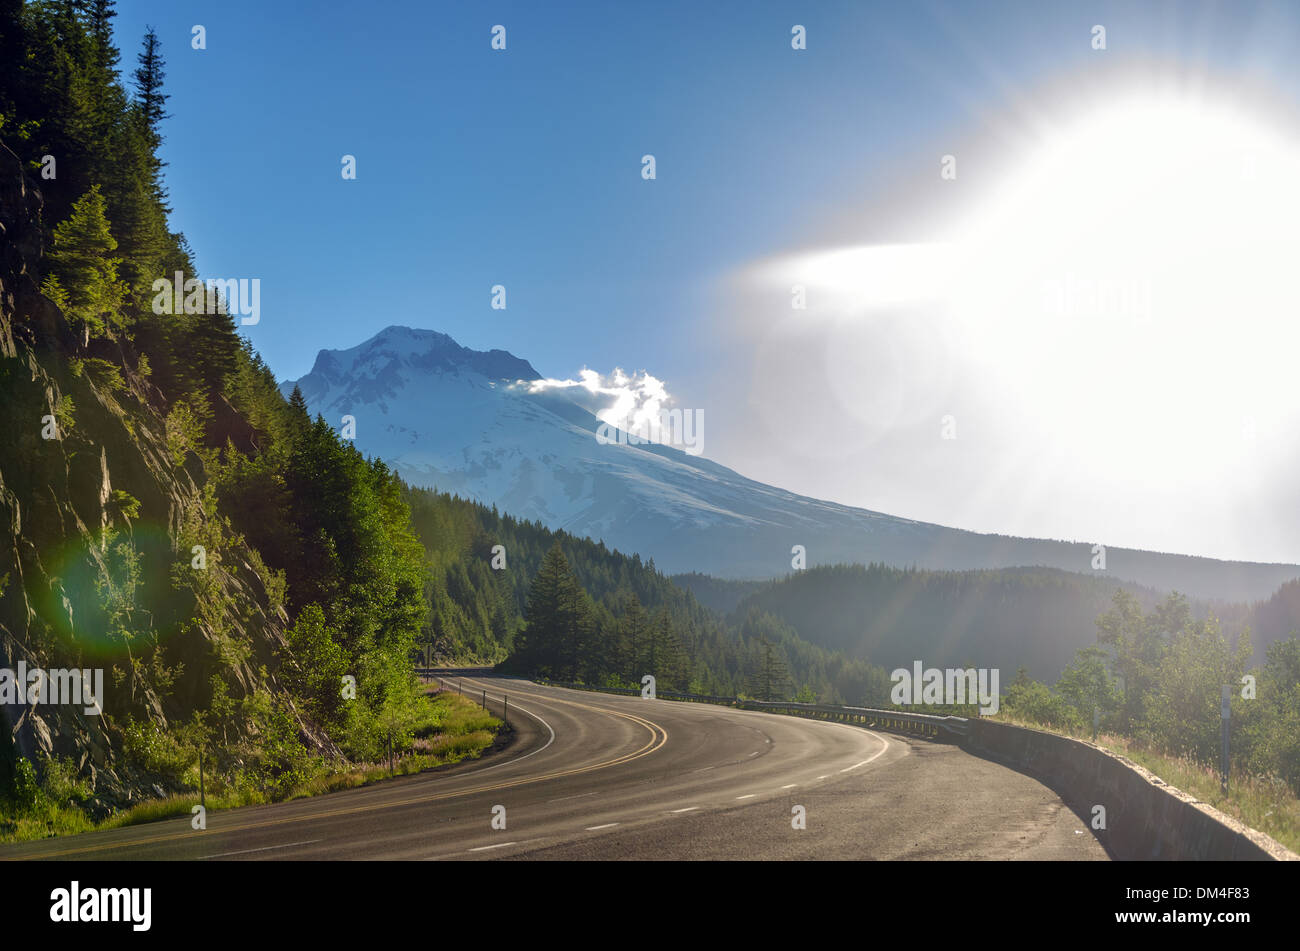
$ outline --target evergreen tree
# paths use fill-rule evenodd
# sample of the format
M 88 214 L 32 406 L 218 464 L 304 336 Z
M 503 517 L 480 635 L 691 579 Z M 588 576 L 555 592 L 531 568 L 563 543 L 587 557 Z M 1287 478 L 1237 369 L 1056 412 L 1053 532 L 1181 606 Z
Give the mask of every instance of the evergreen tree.
M 639 683 L 641 677 L 646 671 L 642 670 L 642 656 L 647 646 L 648 622 L 646 612 L 642 603 L 635 593 L 628 592 L 623 599 L 620 626 L 623 640 L 624 662 L 621 667 L 625 677 L 633 684 Z
M 757 699 L 765 701 L 782 700 L 786 698 L 789 681 L 788 668 L 772 643 L 764 636 L 759 643 L 756 660 L 748 682 L 749 692 Z
M 587 597 L 557 542 L 546 555 L 529 591 L 525 616 L 526 624 L 518 651 L 519 661 L 527 668 L 558 680 L 571 680 L 578 676 L 581 659 L 588 644 L 591 632 L 591 610 Z
M 656 685 L 664 689 L 677 689 L 682 685 L 683 675 L 683 655 L 680 643 L 674 632 L 672 620 L 668 611 L 664 606 L 656 611 L 648 632 L 647 646 L 643 656 L 647 672 L 656 676 Z
M 160 129 L 161 121 L 168 116 L 164 110 L 165 102 L 170 96 L 162 92 L 162 84 L 165 77 L 164 62 L 161 53 L 161 44 L 153 27 L 148 27 L 138 58 L 139 67 L 134 71 L 134 83 L 141 115 L 145 127 L 157 143 L 161 141 Z
M 112 68 L 118 61 L 118 53 L 112 42 L 112 20 L 116 15 L 116 0 L 80 0 L 80 6 L 84 12 L 88 26 L 88 30 L 96 45 L 96 55 L 102 63 Z
M 55 228 L 53 250 L 50 255 L 51 273 L 43 289 L 64 311 L 69 320 L 84 333 L 83 343 L 95 336 L 110 334 L 123 326 L 121 310 L 124 300 L 125 289 L 118 279 L 119 258 L 111 255 L 118 248 L 105 213 L 105 201 L 98 186 L 93 186 L 74 206 L 72 216 Z

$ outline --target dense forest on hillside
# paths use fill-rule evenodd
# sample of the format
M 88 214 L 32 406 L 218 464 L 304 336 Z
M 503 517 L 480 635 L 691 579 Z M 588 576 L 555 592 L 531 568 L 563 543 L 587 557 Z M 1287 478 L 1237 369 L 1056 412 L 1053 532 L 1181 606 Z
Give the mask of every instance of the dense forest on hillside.
M 994 667 L 1010 671 L 1022 666 L 1038 677 L 1054 678 L 1070 663 L 1076 650 L 1095 643 L 1097 618 L 1107 610 L 1117 590 L 1129 591 L 1146 609 L 1158 604 L 1164 593 L 1104 578 L 1046 568 L 1020 568 L 980 571 L 944 572 L 873 564 L 816 567 L 764 584 L 719 582 L 699 575 L 677 576 L 677 582 L 703 598 L 733 604 L 729 617 L 732 621 L 758 610 L 787 624 L 797 636 L 823 648 L 872 661 L 890 669 L 909 666 L 918 658 L 928 665 Z M 1213 612 L 1232 636 L 1242 631 L 1250 620 L 1247 606 L 1197 603 L 1189 606 L 1197 618 Z
M 723 616 L 731 613 L 745 597 L 773 582 L 762 580 L 735 580 L 718 578 L 699 572 L 673 574 L 670 579 L 679 586 L 691 592 L 702 605 Z
M 0 504 L 9 535 L 0 558 L 0 667 L 107 669 L 100 716 L 69 704 L 32 703 L 28 696 L 3 695 L 5 728 L 0 734 L 0 803 L 15 811 L 36 807 L 44 782 L 96 815 L 179 786 L 202 749 L 212 778 L 274 794 L 331 761 L 372 759 L 394 734 L 400 744 L 422 715 L 410 658 L 425 621 L 424 559 L 399 482 L 381 463 L 366 460 L 298 402 L 285 402 L 271 373 L 237 332 L 224 298 L 200 278 L 184 236 L 170 230 L 160 148 L 167 111 L 162 46 L 152 31 L 144 37 L 133 69 L 121 70 L 111 39 L 113 1 L 0 3 L 0 223 L 5 239 L 0 279 L 0 390 L 12 422 L 0 436 Z M 186 293 L 165 301 L 153 284 L 177 274 Z M 344 676 L 355 679 L 355 699 L 341 689 Z
M 552 531 L 538 523 L 518 520 L 486 506 L 426 490 L 407 488 L 406 494 L 416 531 L 429 553 L 427 595 L 431 613 L 422 638 L 437 659 L 496 663 L 510 658 L 509 669 L 595 683 L 631 685 L 652 672 L 661 688 L 720 695 L 759 694 L 756 678 L 764 667 L 779 664 L 788 672 L 778 693 L 783 699 L 801 691 L 809 698 L 856 703 L 885 701 L 888 682 L 884 669 L 860 659 L 853 661 L 800 639 L 789 626 L 758 609 L 728 624 L 638 555 L 628 556 L 608 549 L 603 543 Z M 531 618 L 527 609 L 539 576 L 556 584 L 574 583 L 581 589 L 577 614 L 566 640 L 570 660 L 553 658 L 537 638 L 520 637 Z M 553 548 L 560 557 L 551 559 L 549 575 L 542 570 Z
M 1216 617 L 1195 618 L 1187 599 L 1175 592 L 1147 609 L 1132 593 L 1122 590 L 1115 593 L 1110 608 L 1096 620 L 1096 644 L 1080 649 L 1053 686 L 1033 679 L 1023 667 L 1006 687 L 1001 713 L 1017 719 L 1075 732 L 1086 732 L 1095 717 L 1099 728 L 1137 741 L 1141 747 L 1182 758 L 1212 769 L 1219 765 L 1221 736 L 1221 689 L 1229 686 L 1232 769 L 1265 779 L 1266 783 L 1284 782 L 1294 795 L 1300 796 L 1300 637 L 1296 633 L 1268 645 L 1262 663 L 1252 667 L 1249 636 L 1229 637 Z
M 269 370 L 238 332 L 227 301 L 200 273 L 184 236 L 171 230 L 160 148 L 169 107 L 163 46 L 151 31 L 126 69 L 112 43 L 113 0 L 0 0 L 0 225 L 6 238 L 0 268 L 0 392 L 13 422 L 0 436 L 0 504 L 9 536 L 0 555 L 0 667 L 106 669 L 102 716 L 68 704 L 33 704 L 5 694 L 0 735 L 0 812 L 21 813 L 45 801 L 76 802 L 94 816 L 190 784 L 201 751 L 212 781 L 273 796 L 332 764 L 376 759 L 389 741 L 405 744 L 423 715 L 412 661 L 427 648 L 445 660 L 500 660 L 512 654 L 515 669 L 604 682 L 627 682 L 653 670 L 663 686 L 714 692 L 808 693 L 856 702 L 880 697 L 884 671 L 800 642 L 787 627 L 759 612 L 727 627 L 641 559 L 509 518 L 461 499 L 408 489 L 380 461 L 365 459 L 321 419 L 310 420 L 299 393 L 286 401 Z M 552 648 L 558 615 L 542 610 L 547 583 L 566 597 L 566 617 L 581 635 L 560 658 Z M 160 294 L 157 283 L 178 281 L 184 294 Z
M 870 566 L 821 568 L 756 588 L 690 579 L 700 598 L 641 559 L 453 496 L 408 487 L 379 460 L 366 459 L 321 418 L 310 419 L 300 392 L 286 400 L 216 291 L 203 281 L 185 237 L 171 229 L 161 147 L 168 107 L 163 48 L 151 32 L 125 68 L 111 42 L 113 0 L 0 0 L 0 396 L 9 414 L 0 447 L 0 668 L 103 668 L 102 715 L 0 692 L 0 820 L 71 801 L 93 816 L 189 787 L 201 753 L 211 781 L 274 798 L 322 770 L 378 759 L 390 741 L 401 749 L 428 715 L 414 673 L 414 658 L 501 663 L 507 670 L 603 685 L 634 685 L 651 672 L 662 690 L 883 705 L 889 697 L 888 668 L 913 662 L 1028 668 L 1046 679 L 1065 669 L 1054 692 L 1019 677 L 1014 707 L 1077 719 L 1116 672 L 1126 672 L 1130 693 L 1104 710 L 1117 723 L 1199 751 L 1208 737 L 1205 709 L 1182 707 L 1181 692 L 1243 671 L 1246 660 L 1201 606 L 1161 602 L 1155 591 L 1117 591 L 1115 583 L 1040 569 L 945 574 Z M 1294 777 L 1294 647 L 1271 647 L 1263 676 L 1271 706 L 1252 710 L 1257 762 Z M 1283 630 L 1295 619 L 1296 592 L 1289 587 L 1259 609 L 1259 622 Z M 178 274 L 186 294 L 164 301 L 154 287 Z M 1246 616 L 1228 608 L 1217 613 L 1230 635 Z M 1096 639 L 1102 616 L 1102 655 L 1073 652 Z M 700 601 L 728 602 L 725 618 Z

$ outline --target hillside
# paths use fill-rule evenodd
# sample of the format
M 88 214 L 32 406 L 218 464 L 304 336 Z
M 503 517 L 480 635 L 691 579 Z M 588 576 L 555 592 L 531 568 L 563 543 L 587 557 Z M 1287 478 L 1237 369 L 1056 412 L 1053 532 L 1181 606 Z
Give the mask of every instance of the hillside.
M 763 586 L 738 599 L 729 616 L 733 622 L 756 609 L 780 619 L 807 641 L 851 657 L 868 657 L 887 668 L 910 667 L 917 659 L 929 666 L 976 666 L 1002 669 L 1007 679 L 1022 665 L 1035 677 L 1052 680 L 1074 659 L 1076 650 L 1097 644 L 1097 619 L 1110 610 L 1116 591 L 1127 590 L 1148 611 L 1164 598 L 1165 593 L 1088 575 L 1044 569 L 1010 569 L 998 571 L 935 572 L 877 565 L 818 567 Z M 1192 611 L 1198 618 L 1214 612 L 1230 635 L 1241 631 L 1250 619 L 1247 605 L 1195 603 Z M 699 579 L 676 579 L 692 591 L 703 582 Z
M 810 498 L 752 480 L 704 457 L 666 444 L 603 443 L 596 436 L 601 423 L 583 388 L 544 386 L 530 363 L 503 350 L 473 351 L 440 332 L 391 325 L 353 348 L 320 351 L 309 374 L 280 384 L 285 396 L 299 387 L 310 410 L 340 427 L 346 415 L 354 420 L 356 444 L 364 453 L 382 458 L 411 484 L 474 499 L 524 518 L 648 557 L 670 573 L 699 572 L 726 579 L 770 579 L 791 573 L 793 546 L 804 548 L 807 566 L 873 562 L 934 570 L 984 570 L 1036 565 L 1075 572 L 1093 571 L 1093 542 L 1034 539 L 976 533 Z M 1265 598 L 1300 572 L 1295 565 L 1236 562 L 1107 546 L 1101 577 L 1216 600 L 1247 601 Z M 707 451 L 707 429 L 698 432 Z
M 0 438 L 0 501 L 5 541 L 0 557 L 0 669 L 87 670 L 100 695 L 88 706 L 28 690 L 0 690 L 0 816 L 28 817 L 74 804 L 92 816 L 194 786 L 197 756 L 205 755 L 208 783 L 240 796 L 275 797 L 310 775 L 379 756 L 381 738 L 402 741 L 418 712 L 410 657 L 423 617 L 423 557 L 395 478 L 281 397 L 268 370 L 237 332 L 224 300 L 201 282 L 185 236 L 171 231 L 163 172 L 164 63 L 157 35 L 146 33 L 129 85 L 123 83 L 112 38 L 112 4 L 34 3 L 0 5 L 0 397 L 13 415 Z M 186 297 L 161 303 L 153 285 L 179 273 Z M 356 678 L 356 697 L 343 703 L 342 676 Z

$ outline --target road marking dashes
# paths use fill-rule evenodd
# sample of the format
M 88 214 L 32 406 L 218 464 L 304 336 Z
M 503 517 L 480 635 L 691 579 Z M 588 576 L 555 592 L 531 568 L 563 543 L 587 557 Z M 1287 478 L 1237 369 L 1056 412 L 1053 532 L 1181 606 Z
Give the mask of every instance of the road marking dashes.
M 682 813 L 697 810 L 701 807 L 691 806 L 687 807 L 669 811 L 673 814 Z
M 736 797 L 737 800 L 743 800 L 751 798 L 755 798 L 756 794 L 747 794 L 740 796 Z
M 796 784 L 789 784 L 781 787 L 783 790 L 786 789 L 794 788 L 798 785 Z
M 499 844 L 468 849 L 467 852 L 478 852 L 510 846 L 518 844 L 519 843 L 513 841 Z
M 208 859 L 260 852 L 315 843 L 321 841 L 321 839 L 308 840 L 279 845 L 235 851 L 204 856 L 200 857 L 203 859 Z
M 618 821 L 610 823 L 588 827 L 583 831 L 595 831 L 610 828 L 619 825 Z

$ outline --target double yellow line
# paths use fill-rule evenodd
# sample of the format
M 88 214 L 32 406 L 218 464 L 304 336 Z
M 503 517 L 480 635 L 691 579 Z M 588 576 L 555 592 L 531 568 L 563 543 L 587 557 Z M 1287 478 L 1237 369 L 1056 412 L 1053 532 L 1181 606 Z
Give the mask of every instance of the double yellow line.
M 629 720 L 648 730 L 651 738 L 638 750 L 595 764 L 461 790 L 309 813 L 303 815 L 255 821 L 213 831 L 222 835 L 304 821 L 365 813 L 390 808 L 468 796 L 575 775 L 622 764 L 653 753 L 667 743 L 668 733 L 663 727 L 643 717 L 571 701 L 531 694 L 517 694 L 528 699 L 563 704 Z M 56 858 L 118 848 L 127 848 L 185 839 L 196 841 L 194 830 L 161 834 L 139 839 L 109 842 L 23 856 L 0 856 L 0 860 L 31 860 Z

